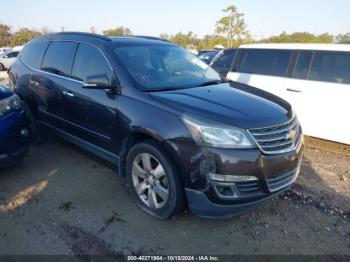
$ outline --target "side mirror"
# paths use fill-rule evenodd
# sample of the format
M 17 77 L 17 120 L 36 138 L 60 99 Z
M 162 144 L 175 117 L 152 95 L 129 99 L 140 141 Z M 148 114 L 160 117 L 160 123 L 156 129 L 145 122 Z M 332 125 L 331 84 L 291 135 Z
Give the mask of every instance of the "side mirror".
M 105 74 L 100 74 L 96 75 L 88 76 L 85 83 L 84 83 L 82 87 L 88 89 L 108 89 L 108 93 L 113 94 L 117 94 L 117 95 L 121 94 L 121 89 L 119 84 L 117 81 L 117 84 L 110 84 L 108 76 Z
M 8 55 L 4 55 L 6 56 L 3 56 L 3 58 L 8 58 Z
M 96 75 L 88 76 L 85 83 L 83 84 L 83 88 L 92 89 L 111 89 L 112 87 L 106 74 L 98 74 L 100 75 Z

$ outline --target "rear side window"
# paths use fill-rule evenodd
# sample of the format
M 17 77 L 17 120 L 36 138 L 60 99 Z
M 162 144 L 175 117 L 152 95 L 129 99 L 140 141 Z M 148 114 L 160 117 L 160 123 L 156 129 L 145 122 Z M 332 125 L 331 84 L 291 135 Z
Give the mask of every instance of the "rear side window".
M 350 53 L 340 52 L 316 52 L 310 71 L 309 80 L 329 82 L 346 84 L 350 84 Z
M 301 51 L 299 54 L 292 76 L 293 78 L 302 79 L 307 79 L 310 68 L 311 61 L 313 56 L 313 52 L 311 51 Z
M 18 56 L 19 52 L 10 52 L 12 53 L 8 53 L 7 56 L 9 58 L 14 58 Z
M 28 65 L 36 69 L 40 69 L 41 63 L 46 49 L 49 43 L 50 42 L 40 42 L 36 43 L 32 43 L 25 47 L 21 54 L 21 60 Z
M 70 68 L 74 49 L 76 44 L 72 42 L 52 42 L 49 46 L 44 57 L 42 65 L 42 70 L 55 74 L 65 76 L 69 75 Z
M 106 74 L 109 80 L 111 81 L 112 75 L 112 71 L 107 61 L 101 52 L 96 48 L 90 45 L 80 43 L 78 47 L 75 58 L 72 71 L 72 76 L 76 79 L 86 82 L 87 77 L 97 75 Z
M 285 76 L 287 72 L 292 53 L 292 50 L 275 50 L 253 49 L 245 49 L 240 52 L 240 56 L 238 64 L 236 66 L 236 70 L 240 72 L 246 73 L 267 75 L 278 76 Z

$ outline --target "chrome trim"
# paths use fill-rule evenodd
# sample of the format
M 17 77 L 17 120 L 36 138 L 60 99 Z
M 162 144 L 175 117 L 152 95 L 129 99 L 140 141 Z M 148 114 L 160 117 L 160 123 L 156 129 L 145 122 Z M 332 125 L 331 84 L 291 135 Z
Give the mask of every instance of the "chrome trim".
M 265 178 L 267 184 L 270 192 L 272 193 L 278 191 L 291 185 L 295 182 L 300 172 L 302 159 L 301 157 L 300 160 L 298 162 L 298 167 L 293 170 L 289 172 L 283 174 L 279 176 L 273 177 L 268 178 L 270 177 Z M 270 180 L 273 179 L 278 180 L 278 178 L 283 177 L 282 180 L 288 178 L 290 175 L 290 180 L 289 180 L 285 183 L 284 183 L 279 186 L 272 189 L 270 187 L 269 182 L 269 178 Z M 271 181 L 270 182 L 271 184 Z
M 299 150 L 303 140 L 303 136 L 301 128 L 299 123 L 296 117 L 294 117 L 287 122 L 277 125 L 247 130 L 252 139 L 261 151 L 262 153 L 271 155 L 276 154 L 287 153 L 295 150 Z M 268 145 L 264 146 L 259 143 L 278 141 L 283 139 L 286 140 L 289 138 L 280 136 L 275 138 L 271 139 L 271 141 L 265 141 L 270 139 L 261 140 L 258 138 L 259 136 L 272 135 L 289 131 L 295 129 L 295 127 L 298 127 L 298 135 L 295 139 L 288 141 L 283 141 L 278 145 Z M 260 130 L 277 128 L 283 126 L 289 126 L 279 130 L 258 134 L 256 131 Z M 287 148 L 276 150 L 269 150 L 269 148 L 274 148 L 274 147 L 278 148 L 280 146 L 282 147 L 287 145 L 290 144 L 292 145 Z M 296 122 L 291 125 L 291 124 L 294 120 Z
M 261 134 L 263 133 L 259 133 L 251 132 L 252 135 L 257 136 L 273 135 L 276 134 L 286 132 L 294 128 L 297 124 L 296 120 L 294 124 L 283 129 L 281 129 L 277 131 L 272 131 L 268 132 Z M 275 128 L 279 126 L 275 126 L 273 127 L 268 127 L 259 129 L 259 130 L 266 129 Z M 289 123 L 285 123 L 287 124 L 278 125 L 280 126 L 289 125 Z M 249 129 L 252 131 L 256 130 L 258 129 Z

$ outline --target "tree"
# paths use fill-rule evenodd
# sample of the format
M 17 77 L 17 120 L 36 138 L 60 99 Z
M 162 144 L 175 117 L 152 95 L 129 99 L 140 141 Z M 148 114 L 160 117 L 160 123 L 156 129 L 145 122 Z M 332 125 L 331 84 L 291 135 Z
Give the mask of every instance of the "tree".
M 172 42 L 177 44 L 185 48 L 193 49 L 197 48 L 198 44 L 199 44 L 200 40 L 192 31 L 190 31 L 186 33 L 180 32 L 174 35 L 170 36 L 169 40 Z
M 37 37 L 42 34 L 39 33 L 41 32 L 34 31 L 27 28 L 21 28 L 14 34 L 11 41 L 11 45 L 14 46 L 18 45 L 22 45 L 36 37 Z
M 103 34 L 107 36 L 120 36 L 133 35 L 132 31 L 129 28 L 125 27 L 126 28 L 122 27 L 118 27 L 114 29 L 108 29 L 103 31 Z
M 282 32 L 280 35 L 274 36 L 261 40 L 260 42 L 275 43 L 333 43 L 333 36 L 327 33 L 317 35 L 306 32 L 296 32 L 291 34 L 285 33 L 287 32 Z
M 10 31 L 10 27 L 9 26 L 4 24 L 0 24 L 0 47 L 7 46 L 10 44 L 12 35 L 11 35 Z
M 219 45 L 226 47 L 227 41 L 227 40 L 224 36 L 215 34 L 213 35 L 205 35 L 200 41 L 197 48 L 198 48 L 198 50 L 208 49 L 212 49 L 214 46 Z
M 237 9 L 234 5 L 231 5 L 224 9 L 223 12 L 227 13 L 227 16 L 222 17 L 216 24 L 216 31 L 218 34 L 222 34 L 226 36 L 227 40 L 227 47 L 232 47 L 234 42 L 235 41 L 239 41 L 248 36 L 249 36 L 249 31 L 247 30 L 247 26 L 245 23 L 244 17 L 244 13 L 239 13 Z
M 347 34 L 338 34 L 335 38 L 335 42 L 339 44 L 350 44 L 350 33 L 345 33 Z

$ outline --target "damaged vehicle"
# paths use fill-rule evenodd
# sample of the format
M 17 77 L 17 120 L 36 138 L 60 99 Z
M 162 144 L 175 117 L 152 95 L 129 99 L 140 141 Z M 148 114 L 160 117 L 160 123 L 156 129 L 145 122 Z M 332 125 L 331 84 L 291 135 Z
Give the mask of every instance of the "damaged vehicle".
M 26 110 L 25 105 L 21 103 L 19 96 L 15 94 L 4 85 L 0 85 L 0 168 L 12 166 L 20 161 L 26 153 L 28 151 L 31 139 L 30 128 L 30 120 L 28 117 Z
M 234 82 L 226 82 L 209 66 L 187 51 L 174 44 L 157 38 L 132 36 L 124 37 L 107 37 L 93 34 L 64 32 L 40 37 L 28 43 L 8 72 L 12 86 L 29 108 L 37 127 L 43 126 L 54 131 L 73 143 L 117 165 L 119 174 L 125 176 L 132 198 L 141 209 L 158 218 L 165 219 L 187 207 L 195 214 L 206 217 L 230 217 L 241 214 L 255 207 L 260 203 L 288 188 L 297 178 L 303 153 L 303 134 L 297 118 L 289 104 L 280 98 L 260 90 Z

